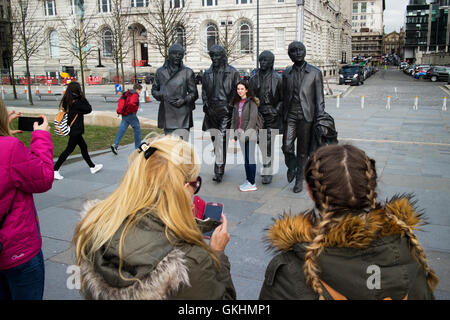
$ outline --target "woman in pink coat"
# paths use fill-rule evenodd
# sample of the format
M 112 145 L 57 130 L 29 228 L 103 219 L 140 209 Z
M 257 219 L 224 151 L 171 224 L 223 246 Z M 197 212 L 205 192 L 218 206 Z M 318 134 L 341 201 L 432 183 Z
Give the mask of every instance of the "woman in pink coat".
M 9 128 L 9 123 L 15 118 L 21 116 L 13 111 L 8 114 L 4 102 L 0 99 L 0 218 L 0 300 L 39 300 L 43 298 L 44 282 L 44 261 L 41 249 L 42 243 L 38 217 L 32 193 L 41 193 L 50 189 L 54 180 L 53 165 L 53 147 L 46 116 L 41 116 L 44 120 L 42 124 L 35 123 L 29 149 L 20 140 L 12 136 L 13 132 Z

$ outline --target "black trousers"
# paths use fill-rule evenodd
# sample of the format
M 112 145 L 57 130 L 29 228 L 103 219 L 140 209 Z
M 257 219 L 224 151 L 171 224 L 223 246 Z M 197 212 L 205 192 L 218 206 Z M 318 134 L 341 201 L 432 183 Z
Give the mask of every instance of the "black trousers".
M 91 160 L 90 155 L 89 157 L 87 145 L 81 134 L 80 135 L 70 136 L 69 135 L 69 139 L 68 144 L 66 148 L 62 153 L 54 166 L 54 171 L 58 171 L 61 166 L 67 158 L 74 150 L 77 145 L 80 147 L 81 153 L 84 160 L 85 160 L 89 167 L 95 167 L 95 165 Z
M 311 136 L 312 122 L 307 122 L 304 118 L 292 114 L 288 114 L 287 121 L 283 137 L 283 151 L 285 158 L 285 163 L 289 170 L 297 170 L 297 177 L 303 177 L 303 171 L 308 157 L 309 147 L 310 149 Z M 295 152 L 295 141 L 297 148 L 297 152 Z

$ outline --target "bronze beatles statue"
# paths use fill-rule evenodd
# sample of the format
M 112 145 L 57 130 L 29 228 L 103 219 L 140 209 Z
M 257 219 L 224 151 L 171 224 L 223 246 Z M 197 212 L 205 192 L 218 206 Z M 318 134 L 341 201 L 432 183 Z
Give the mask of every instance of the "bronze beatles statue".
M 277 72 L 273 70 L 275 56 L 269 51 L 263 51 L 258 57 L 259 67 L 249 81 L 250 86 L 260 102 L 258 110 L 263 117 L 264 121 L 263 130 L 259 130 L 259 136 L 258 143 L 262 153 L 263 168 L 262 173 L 262 184 L 271 184 L 273 171 L 274 143 L 276 135 L 281 128 L 282 122 L 282 115 L 281 117 L 283 99 L 282 84 L 282 78 Z
M 184 140 L 188 140 L 189 132 L 190 128 L 193 127 L 193 117 L 192 112 L 195 107 L 195 102 L 198 97 L 198 91 L 195 82 L 195 76 L 193 71 L 189 68 L 183 65 L 184 49 L 180 44 L 176 43 L 169 48 L 169 55 L 164 65 L 157 70 L 154 83 L 151 92 L 153 97 L 160 102 L 158 117 L 158 128 L 163 128 L 166 134 L 179 134 Z
M 212 141 L 214 145 L 215 161 L 213 181 L 221 182 L 223 177 L 226 161 L 226 155 L 229 138 L 227 134 L 227 129 L 230 129 L 232 114 L 232 99 L 235 94 L 237 84 L 240 79 L 239 73 L 235 68 L 228 64 L 225 49 L 219 45 L 214 45 L 209 49 L 209 53 L 212 63 L 209 69 L 205 71 L 202 80 L 202 90 L 203 110 L 205 114 L 202 131 L 210 131 Z
M 289 182 L 296 180 L 293 190 L 296 194 L 302 191 L 304 176 L 304 168 L 308 157 L 310 153 L 316 145 L 312 140 L 315 138 L 314 127 L 314 123 L 316 119 L 324 114 L 325 102 L 324 97 L 322 73 L 319 69 L 307 63 L 304 59 L 306 55 L 306 49 L 302 42 L 294 41 L 288 46 L 288 54 L 294 64 L 283 72 L 282 78 L 283 86 L 283 120 L 284 124 L 283 143 L 282 150 L 284 154 L 287 168 L 287 178 Z M 297 146 L 297 150 L 295 153 L 295 142 Z

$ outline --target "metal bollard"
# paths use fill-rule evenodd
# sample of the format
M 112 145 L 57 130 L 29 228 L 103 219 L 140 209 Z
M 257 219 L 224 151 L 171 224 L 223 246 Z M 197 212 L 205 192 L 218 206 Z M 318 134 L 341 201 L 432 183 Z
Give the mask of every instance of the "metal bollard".
M 364 109 L 364 96 L 361 96 L 361 109 Z
M 336 108 L 339 109 L 340 105 L 340 94 L 338 94 L 337 97 Z
M 446 95 L 443 99 L 443 102 L 442 111 L 447 111 L 447 99 Z
M 418 96 L 415 96 L 415 100 L 413 108 L 413 110 L 418 110 Z
M 387 98 L 387 102 L 386 109 L 389 110 L 391 109 L 391 104 L 390 106 L 391 102 L 391 96 L 388 96 Z

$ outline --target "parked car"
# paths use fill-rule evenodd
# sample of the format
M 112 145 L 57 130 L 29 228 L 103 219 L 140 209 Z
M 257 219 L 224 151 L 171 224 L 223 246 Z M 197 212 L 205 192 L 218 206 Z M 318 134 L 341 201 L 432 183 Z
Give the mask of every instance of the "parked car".
M 250 72 L 249 72 L 246 70 L 239 69 L 238 72 L 239 70 L 241 80 L 245 80 L 248 81 L 250 77 Z
M 364 80 L 365 80 L 370 77 L 371 73 L 370 75 L 369 67 L 368 66 L 364 66 L 363 68 Z
M 408 67 L 408 63 L 406 62 L 401 62 L 400 65 L 400 69 L 403 70 Z
M 427 65 L 423 64 L 425 65 L 416 65 L 412 74 L 414 77 L 415 75 L 418 71 L 422 69 L 427 68 L 429 69 L 431 66 L 432 65 Z
M 344 84 L 357 85 L 364 84 L 364 71 L 362 66 L 356 65 L 346 65 L 348 66 L 343 66 L 339 72 L 339 84 Z
M 412 65 L 411 65 L 404 69 L 404 73 L 409 74 L 407 75 L 411 75 L 414 70 L 415 66 L 413 63 Z
M 442 66 L 433 66 L 428 70 L 427 75 L 427 79 L 429 79 L 433 82 L 440 81 L 448 81 L 449 77 L 450 69 L 450 67 Z

